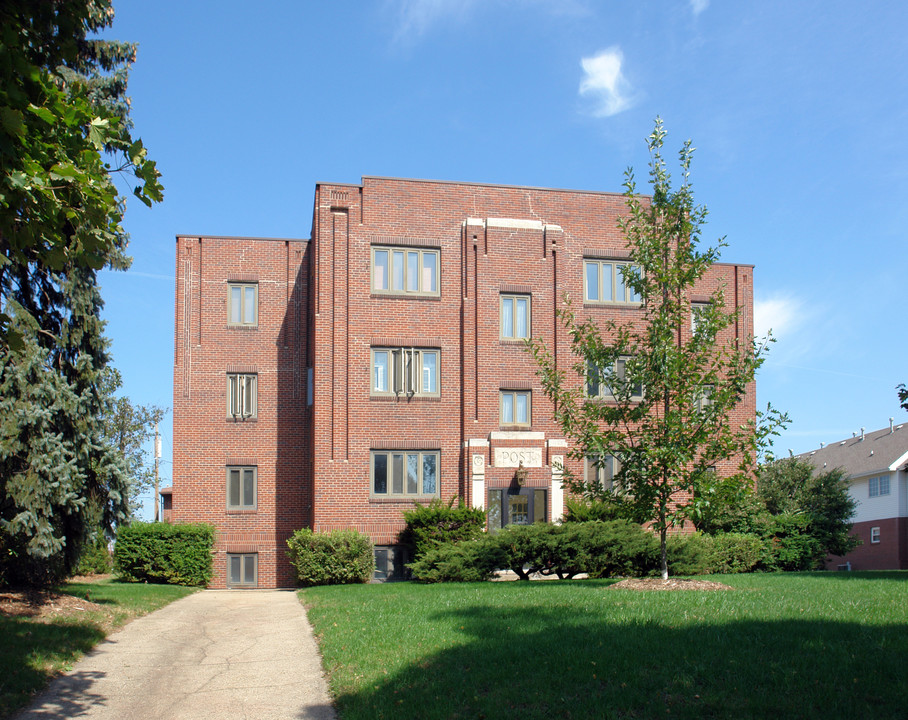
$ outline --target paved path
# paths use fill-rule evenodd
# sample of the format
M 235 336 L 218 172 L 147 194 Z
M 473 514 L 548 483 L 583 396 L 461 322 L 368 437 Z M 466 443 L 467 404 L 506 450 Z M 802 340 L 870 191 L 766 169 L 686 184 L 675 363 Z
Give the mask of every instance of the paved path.
M 183 720 L 244 718 L 250 720 L 290 719 L 333 720 L 335 715 L 328 693 L 312 631 L 295 591 L 202 591 L 177 601 L 160 610 L 132 622 L 102 643 L 66 674 L 56 679 L 17 720 L 52 718 Z

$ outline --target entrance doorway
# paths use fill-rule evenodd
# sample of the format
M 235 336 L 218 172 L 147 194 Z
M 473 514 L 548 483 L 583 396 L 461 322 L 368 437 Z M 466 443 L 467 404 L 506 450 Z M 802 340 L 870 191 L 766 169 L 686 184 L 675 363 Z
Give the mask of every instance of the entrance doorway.
M 523 525 L 546 521 L 547 499 L 547 490 L 537 488 L 511 487 L 503 489 L 492 489 L 488 491 L 488 524 L 490 532 L 494 532 L 510 524 L 519 524 Z

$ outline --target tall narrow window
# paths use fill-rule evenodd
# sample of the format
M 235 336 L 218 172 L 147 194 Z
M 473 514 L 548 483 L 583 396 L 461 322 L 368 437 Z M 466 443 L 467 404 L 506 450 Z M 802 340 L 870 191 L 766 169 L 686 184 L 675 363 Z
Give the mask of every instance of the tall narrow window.
M 698 328 L 702 322 L 700 317 L 709 309 L 709 303 L 693 302 L 691 304 L 691 332 L 696 335 Z
M 253 326 L 257 324 L 258 283 L 228 283 L 228 324 L 233 325 Z
M 248 510 L 257 508 L 257 467 L 249 467 L 227 466 L 227 510 Z
M 630 286 L 625 277 L 625 272 L 639 272 L 639 267 L 630 263 L 611 260 L 599 260 L 585 259 L 584 264 L 584 301 L 590 303 L 623 303 L 632 304 L 641 302 L 641 296 Z
M 506 295 L 502 294 L 501 298 L 500 327 L 500 337 L 505 340 L 511 340 L 528 338 L 530 334 L 530 295 Z
M 439 493 L 438 477 L 439 451 L 373 450 L 371 454 L 371 493 L 373 497 L 436 497 Z
M 438 295 L 438 279 L 439 249 L 404 248 L 376 246 L 372 248 L 372 291 L 379 294 L 383 293 L 401 295 Z
M 502 390 L 500 393 L 500 424 L 504 426 L 529 426 L 531 423 L 531 391 Z
M 257 374 L 227 373 L 227 413 L 228 419 L 241 420 L 251 419 L 257 417 Z
M 607 455 L 589 455 L 585 457 L 584 471 L 586 483 L 595 485 L 605 490 L 610 491 L 615 489 L 615 478 L 621 468 L 621 464 L 614 456 L 606 454 Z
M 439 394 L 439 359 L 440 351 L 436 349 L 408 348 L 372 348 L 372 370 L 371 395 L 420 396 L 435 396 Z

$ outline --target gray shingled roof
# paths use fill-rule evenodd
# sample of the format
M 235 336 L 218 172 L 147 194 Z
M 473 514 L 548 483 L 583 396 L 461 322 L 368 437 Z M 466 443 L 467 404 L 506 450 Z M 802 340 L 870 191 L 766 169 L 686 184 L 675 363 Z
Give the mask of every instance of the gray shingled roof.
M 820 471 L 843 467 L 848 475 L 854 477 L 886 472 L 904 467 L 908 461 L 908 423 L 894 426 L 892 432 L 888 427 L 881 430 L 865 433 L 864 437 L 859 436 L 828 444 L 822 448 L 795 456 L 812 464 Z

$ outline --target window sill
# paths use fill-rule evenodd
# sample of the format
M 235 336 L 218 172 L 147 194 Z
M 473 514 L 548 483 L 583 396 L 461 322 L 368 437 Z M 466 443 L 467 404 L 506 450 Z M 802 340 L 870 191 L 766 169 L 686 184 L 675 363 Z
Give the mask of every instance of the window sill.
M 428 496 L 423 495 L 419 496 L 410 496 L 388 497 L 370 495 L 369 502 L 377 504 L 405 504 L 410 505 L 415 502 L 420 503 L 429 503 L 439 497 L 438 495 Z
M 501 345 L 507 345 L 523 347 L 526 343 L 529 338 L 500 338 L 499 341 Z
M 441 398 L 440 395 L 417 395 L 409 396 L 403 395 L 399 396 L 395 395 L 370 395 L 370 401 L 401 403 L 409 403 L 414 401 L 419 402 L 440 402 Z
M 583 306 L 584 309 L 606 308 L 623 308 L 638 309 L 644 307 L 644 303 L 638 302 L 596 301 L 584 301 Z
M 253 424 L 257 422 L 257 416 L 243 418 L 228 416 L 225 421 L 230 424 L 240 424 L 253 423 Z
M 249 515 L 257 513 L 257 509 L 236 509 L 228 508 L 226 511 L 228 515 Z
M 441 297 L 440 294 L 432 295 L 428 294 L 406 293 L 401 293 L 391 292 L 385 293 L 383 292 L 379 293 L 373 292 L 369 294 L 371 299 L 397 299 L 432 301 L 440 301 Z
M 510 432 L 517 431 L 530 432 L 533 426 L 528 425 L 503 424 L 499 426 L 499 431 L 506 431 Z
M 258 330 L 258 324 L 234 324 L 228 323 L 225 327 L 229 330 L 249 331 L 253 331 Z

